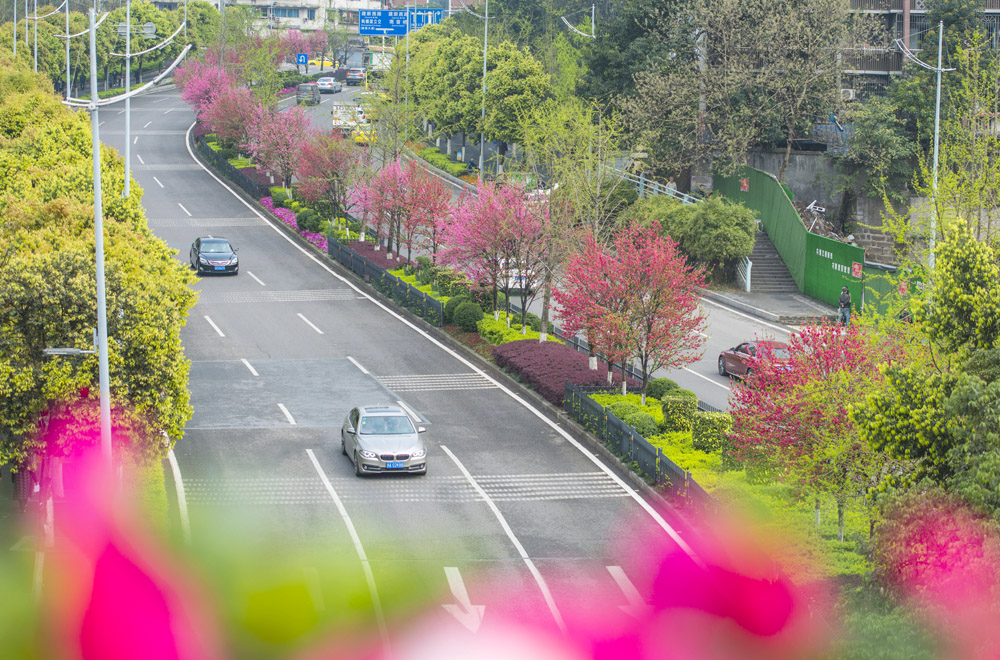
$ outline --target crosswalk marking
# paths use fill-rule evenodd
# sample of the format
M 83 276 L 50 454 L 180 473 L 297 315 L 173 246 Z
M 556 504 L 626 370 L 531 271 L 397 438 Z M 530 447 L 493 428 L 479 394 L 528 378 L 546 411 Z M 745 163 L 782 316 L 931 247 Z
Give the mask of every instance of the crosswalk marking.
M 379 376 L 378 380 L 389 389 L 396 392 L 447 390 L 487 389 L 497 388 L 495 384 L 488 379 L 484 375 L 472 372 L 465 373 L 414 375 Z

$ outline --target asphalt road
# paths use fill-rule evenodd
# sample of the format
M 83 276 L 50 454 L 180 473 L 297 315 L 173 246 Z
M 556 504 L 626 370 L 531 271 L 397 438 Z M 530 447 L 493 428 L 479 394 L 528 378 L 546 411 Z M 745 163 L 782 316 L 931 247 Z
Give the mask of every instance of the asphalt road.
M 185 352 L 192 363 L 190 385 L 194 415 L 175 450 L 186 495 L 194 544 L 224 558 L 254 555 L 259 563 L 293 567 L 309 577 L 309 600 L 317 611 L 343 604 L 392 644 L 403 634 L 397 614 L 411 605 L 401 583 L 437 594 L 457 608 L 434 607 L 429 617 L 445 626 L 474 629 L 483 604 L 482 629 L 499 625 L 504 616 L 534 617 L 550 626 L 587 616 L 624 624 L 632 586 L 646 599 L 654 575 L 642 564 L 648 539 L 670 545 L 682 537 L 620 478 L 619 468 L 603 464 L 558 422 L 484 375 L 474 366 L 367 295 L 287 238 L 199 165 L 186 146 L 185 135 L 194 118 L 175 91 L 165 89 L 132 102 L 133 176 L 141 187 L 149 225 L 186 263 L 191 242 L 199 235 L 224 235 L 241 251 L 239 277 L 202 277 L 196 286 L 201 295 L 181 334 Z M 402 401 L 427 430 L 429 474 L 425 477 L 356 479 L 350 461 L 339 452 L 339 426 L 352 405 Z M 122 151 L 125 115 L 113 109 L 101 111 L 101 141 Z M 297 560 L 305 547 L 318 551 L 331 562 Z M 356 600 L 347 585 L 360 585 L 367 599 Z

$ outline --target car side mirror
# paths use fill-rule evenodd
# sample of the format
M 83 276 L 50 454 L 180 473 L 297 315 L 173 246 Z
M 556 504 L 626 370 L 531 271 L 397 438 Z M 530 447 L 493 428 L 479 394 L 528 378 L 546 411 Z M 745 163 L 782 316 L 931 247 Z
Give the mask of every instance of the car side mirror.
M 239 248 L 234 248 L 234 253 L 238 252 L 239 250 Z
M 355 434 L 355 429 L 352 425 L 348 424 L 346 428 L 347 433 L 351 434 Z
M 418 427 L 417 431 L 419 432 L 417 433 L 422 433 L 426 432 L 426 428 L 424 427 Z

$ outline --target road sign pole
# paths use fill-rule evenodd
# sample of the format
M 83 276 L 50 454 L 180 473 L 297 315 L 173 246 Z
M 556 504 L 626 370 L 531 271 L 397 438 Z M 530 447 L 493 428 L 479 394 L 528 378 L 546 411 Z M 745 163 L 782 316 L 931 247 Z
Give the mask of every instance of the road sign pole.
M 125 104 L 125 129 L 124 158 L 125 164 L 123 197 L 128 198 L 130 193 L 130 97 L 126 95 Z M 131 90 L 131 69 L 130 65 L 131 53 L 130 47 L 131 39 L 130 6 L 130 0 L 126 1 L 126 45 L 125 68 L 125 84 L 124 88 L 126 93 Z

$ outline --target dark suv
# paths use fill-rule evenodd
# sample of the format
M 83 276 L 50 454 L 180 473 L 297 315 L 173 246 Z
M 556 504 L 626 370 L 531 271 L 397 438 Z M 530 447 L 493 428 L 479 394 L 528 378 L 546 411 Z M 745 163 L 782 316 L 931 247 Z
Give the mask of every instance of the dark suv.
M 320 103 L 320 91 L 318 85 L 314 83 L 303 83 L 296 86 L 296 99 L 299 104 L 305 103 L 307 105 L 315 105 Z

